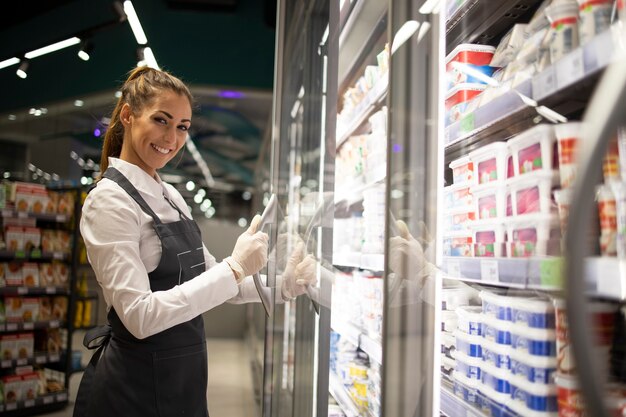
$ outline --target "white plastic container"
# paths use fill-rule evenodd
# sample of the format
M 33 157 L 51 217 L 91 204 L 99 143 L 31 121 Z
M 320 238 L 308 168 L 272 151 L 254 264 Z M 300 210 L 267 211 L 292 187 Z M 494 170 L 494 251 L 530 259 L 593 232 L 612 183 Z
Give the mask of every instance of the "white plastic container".
M 580 137 L 583 127 L 582 122 L 569 122 L 555 125 L 554 130 L 557 141 L 558 158 L 559 164 L 560 182 L 562 188 L 566 188 L 572 185 L 576 177 L 578 166 L 577 161 L 578 149 L 580 145 Z
M 580 44 L 584 45 L 590 41 L 595 36 L 601 33 L 609 28 L 611 24 L 611 17 L 614 0 L 578 0 L 579 6 L 579 30 Z
M 496 48 L 488 45 L 472 44 L 459 44 L 446 58 L 446 75 L 448 79 L 448 88 L 452 88 L 456 85 L 463 83 L 485 83 L 482 79 L 476 78 L 457 68 L 454 64 L 459 63 L 469 66 L 472 70 L 477 71 L 489 77 L 498 69 L 490 66 Z
M 472 251 L 473 241 L 472 232 L 469 230 L 459 230 L 461 231 L 450 232 L 446 232 L 443 238 L 443 252 L 444 256 L 461 257 L 472 257 Z
M 616 199 L 611 186 L 606 184 L 596 187 L 596 199 L 597 203 L 600 232 L 599 240 L 601 255 L 606 256 L 616 256 L 617 252 L 616 250 L 617 224 L 617 218 Z
M 545 8 L 544 12 L 550 23 L 550 28 L 548 36 L 550 37 L 550 54 L 551 62 L 555 63 L 568 53 L 579 46 L 578 20 L 579 16 L 578 11 L 578 3 L 575 1 L 564 1 L 553 4 Z
M 538 298 L 521 298 L 512 300 L 512 322 L 534 328 L 551 329 L 555 329 L 555 314 L 553 300 Z
M 544 329 L 530 328 L 526 326 L 521 326 L 517 324 L 513 324 L 511 327 L 511 344 L 512 348 L 531 355 L 556 357 L 556 331 L 552 329 Z
M 475 357 L 469 356 L 464 353 L 460 351 L 457 351 L 455 356 L 456 364 L 455 371 L 455 375 L 461 374 L 461 375 L 472 380 L 480 380 L 481 376 L 481 367 L 483 363 L 480 357 Z
M 453 372 L 454 388 L 454 394 L 462 398 L 466 403 L 473 404 L 479 404 L 480 402 L 476 386 L 478 381 L 466 377 L 460 373 L 456 372 Z
M 484 340 L 482 347 L 482 357 L 483 361 L 487 362 L 494 366 L 498 368 L 510 369 L 511 365 L 510 355 L 512 350 L 510 345 L 504 345 L 495 343 L 488 340 Z
M 450 186 L 444 188 L 444 203 L 446 208 L 454 208 L 465 207 L 470 206 L 474 204 L 474 200 L 471 192 L 471 188 L 469 184 L 465 183 L 466 184 L 454 184 Z
M 449 354 L 455 349 L 455 342 L 456 344 L 455 338 L 453 333 L 446 332 L 442 332 L 441 339 L 442 354 L 447 354 L 451 356 L 453 356 Z
M 455 311 L 457 318 L 457 326 L 459 330 L 468 334 L 480 336 L 482 333 L 482 320 L 483 318 L 481 306 L 460 306 Z
M 458 325 L 458 317 L 456 311 L 442 310 L 442 331 L 452 332 L 457 329 Z
M 534 213 L 547 214 L 556 213 L 556 204 L 554 203 L 552 193 L 554 184 L 558 182 L 558 176 L 557 171 L 537 171 L 515 178 L 509 179 L 508 184 L 511 193 L 513 209 L 512 214 L 519 216 Z
M 512 375 L 517 375 L 532 383 L 541 384 L 549 384 L 553 383 L 554 378 L 557 368 L 557 359 L 553 356 L 543 356 L 531 355 L 519 350 L 512 349 L 510 356 L 510 367 Z
M 530 297 L 534 295 L 534 293 L 525 291 L 515 292 L 514 294 L 506 295 L 508 293 L 504 290 L 500 293 L 493 291 L 481 290 L 479 296 L 482 301 L 482 310 L 484 315 L 490 316 L 498 319 L 512 322 L 512 309 L 511 307 L 512 301 L 519 297 Z
M 473 183 L 474 176 L 474 172 L 473 163 L 467 155 L 463 157 L 458 159 L 451 162 L 449 166 L 453 173 L 453 184 L 464 184 Z
M 447 288 L 442 290 L 442 296 L 443 310 L 455 311 L 458 307 L 470 305 L 471 300 L 475 297 L 476 291 L 468 287 L 461 287 L 459 288 Z
M 499 393 L 503 393 L 507 394 L 511 392 L 511 388 L 510 381 L 511 375 L 509 371 L 505 369 L 495 367 L 484 361 L 481 370 L 481 381 L 483 385 Z
M 495 142 L 470 152 L 469 157 L 474 162 L 474 172 L 475 184 L 484 184 L 496 181 L 501 182 L 505 181 L 507 177 L 507 163 L 509 152 L 508 147 L 506 142 Z
M 500 320 L 491 316 L 485 315 L 482 322 L 482 334 L 483 338 L 494 343 L 505 345 L 511 345 L 511 321 Z
M 549 215 L 535 214 L 512 218 L 507 224 L 507 233 L 509 241 L 507 248 L 507 253 L 509 257 L 518 258 L 524 258 L 538 256 L 555 256 L 560 254 L 560 225 L 558 215 Z
M 551 171 L 557 168 L 556 147 L 557 146 L 554 128 L 550 125 L 546 124 L 539 124 L 515 137 L 508 142 L 511 153 L 513 157 L 514 171 L 516 176 L 539 170 L 552 172 Z
M 469 205 L 467 206 L 457 207 L 446 211 L 446 214 L 444 216 L 444 231 L 460 231 L 467 230 L 472 222 L 476 219 L 476 215 L 475 210 L 473 205 Z
M 480 186 L 473 186 L 470 191 L 473 196 L 475 211 L 475 216 L 476 220 L 494 219 L 506 217 L 507 211 L 507 189 L 506 185 L 502 183 L 498 183 L 498 185 L 492 185 L 488 183 Z
M 462 84 L 457 84 L 447 93 L 445 101 L 445 120 L 447 126 L 458 121 L 464 117 L 470 103 L 480 95 L 485 89 L 487 85 L 472 83 L 474 84 L 466 83 Z
M 482 408 L 486 411 L 485 415 L 492 416 L 508 417 L 510 413 L 506 411 L 512 401 L 509 393 L 501 393 L 482 383 L 478 386 L 478 390 L 483 396 L 487 397 L 484 401 Z
M 481 336 L 474 335 L 470 335 L 458 330 L 454 332 L 455 338 L 455 346 L 457 352 L 461 352 L 468 356 L 478 358 L 482 357 L 482 342 L 483 340 Z
M 489 221 L 491 220 L 483 221 L 478 220 L 473 222 L 470 227 L 473 233 L 474 248 L 474 257 L 501 257 L 505 256 L 506 230 L 505 224 L 501 221 Z
M 517 376 L 513 376 L 510 381 L 511 387 L 511 397 L 513 400 L 511 405 L 514 410 L 524 410 L 521 415 L 529 415 L 528 411 L 542 413 L 555 413 L 558 411 L 557 400 L 557 387 L 553 384 L 543 384 L 531 383 L 523 378 Z

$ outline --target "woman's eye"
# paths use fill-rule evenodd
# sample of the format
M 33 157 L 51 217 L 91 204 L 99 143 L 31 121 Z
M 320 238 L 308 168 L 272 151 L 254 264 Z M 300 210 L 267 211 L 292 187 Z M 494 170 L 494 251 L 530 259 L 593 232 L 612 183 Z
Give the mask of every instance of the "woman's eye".
M 159 117 L 155 117 L 154 120 L 158 123 L 163 124 L 167 124 L 167 121 L 163 118 Z
M 184 125 L 180 125 L 179 128 L 179 129 L 183 131 L 187 131 L 189 130 L 189 126 Z

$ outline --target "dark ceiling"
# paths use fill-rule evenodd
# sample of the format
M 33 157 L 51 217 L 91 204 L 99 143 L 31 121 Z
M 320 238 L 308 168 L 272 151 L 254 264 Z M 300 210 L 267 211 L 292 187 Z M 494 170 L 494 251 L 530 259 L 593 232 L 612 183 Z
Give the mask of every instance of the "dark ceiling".
M 197 101 L 190 135 L 216 180 L 238 190 L 249 189 L 254 185 L 254 172 L 263 138 L 271 112 L 276 2 L 271 0 L 132 0 L 158 64 L 183 79 L 191 88 Z M 103 139 L 94 134 L 95 128 L 102 128 L 102 119 L 110 113 L 115 101 L 114 94 L 127 72 L 136 65 L 138 46 L 128 23 L 119 21 L 111 0 L 43 0 L 14 2 L 10 13 L 0 14 L 0 61 L 72 36 L 84 37 L 89 33 L 94 45 L 91 60 L 84 62 L 77 58 L 78 45 L 30 60 L 27 79 L 16 77 L 17 64 L 0 70 L 0 146 L 13 143 L 25 145 L 69 138 L 82 144 L 84 152 L 96 157 Z M 198 165 L 188 152 L 177 166 L 168 168 L 168 172 L 202 183 L 203 177 Z M 32 109 L 43 109 L 47 112 L 39 116 L 32 115 Z M 84 101 L 83 107 L 73 106 L 76 99 Z M 230 96 L 224 92 L 238 93 Z

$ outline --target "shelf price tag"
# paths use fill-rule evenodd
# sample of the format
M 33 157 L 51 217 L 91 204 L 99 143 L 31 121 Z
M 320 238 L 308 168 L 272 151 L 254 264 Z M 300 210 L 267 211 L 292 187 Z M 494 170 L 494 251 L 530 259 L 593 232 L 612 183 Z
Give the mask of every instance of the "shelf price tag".
M 53 320 L 49 322 L 49 326 L 52 328 L 58 328 L 60 324 L 59 320 Z
M 56 221 L 59 222 L 65 222 L 67 220 L 67 216 L 63 214 L 60 214 L 56 216 Z
M 53 259 L 58 260 L 62 260 L 64 257 L 64 253 L 62 252 L 54 252 L 53 255 Z
M 54 402 L 54 396 L 50 395 L 51 396 L 47 396 L 43 397 L 43 404 L 50 404 Z
M 18 409 L 17 408 L 17 403 L 9 403 L 7 404 L 6 405 L 6 411 L 10 411 Z
M 481 272 L 481 278 L 482 282 L 495 283 L 499 282 L 499 278 L 498 263 L 496 260 L 481 260 L 480 264 Z
M 21 250 L 15 252 L 15 258 L 25 258 L 26 256 L 26 255 L 25 251 Z
M 28 288 L 24 287 L 18 287 L 17 289 L 17 293 L 20 295 L 24 295 L 28 293 Z
M 33 258 L 40 258 L 42 257 L 42 253 L 40 249 L 35 249 L 31 252 L 30 257 Z
M 12 366 L 12 361 L 10 360 L 3 360 L 1 363 L 2 368 L 8 368 Z
M 35 400 L 31 400 L 33 399 L 29 400 L 25 400 L 24 402 L 24 406 L 25 408 L 34 407 L 35 405 Z
M 547 287 L 562 288 L 562 282 L 563 260 L 562 258 L 556 258 L 550 259 L 542 260 L 540 264 L 540 275 L 541 285 Z
M 3 210 L 2 213 L 2 217 L 12 217 L 12 211 L 8 210 Z
M 38 356 L 35 358 L 35 362 L 38 364 L 42 364 L 46 362 L 46 356 Z
M 456 260 L 450 260 L 448 261 L 447 262 L 447 273 L 449 277 L 454 278 L 460 278 L 461 274 L 460 261 Z
M 460 130 L 462 135 L 466 134 L 474 130 L 475 128 L 475 117 L 474 113 L 470 113 L 461 119 L 460 124 Z
M 584 65 L 583 52 L 580 48 L 575 50 L 563 57 L 556 67 L 557 83 L 558 88 L 563 88 L 580 80 L 584 75 Z
M 57 354 L 50 354 L 49 357 L 49 361 L 52 362 L 58 362 L 60 360 L 60 356 Z
M 64 392 L 57 395 L 57 401 L 61 402 L 67 400 L 67 393 Z
M 556 77 L 554 67 L 550 66 L 532 79 L 533 98 L 536 100 L 539 100 L 549 95 L 556 90 Z
M 25 322 L 23 325 L 23 329 L 26 330 L 30 330 L 34 329 L 34 323 L 30 322 Z
M 28 218 L 28 213 L 24 212 L 18 212 L 17 214 L 18 218 L 23 219 Z
M 18 325 L 15 323 L 11 323 L 6 325 L 6 330 L 9 331 L 16 331 L 18 329 Z
M 18 366 L 22 366 L 27 365 L 28 361 L 28 360 L 24 358 L 19 358 L 21 359 L 17 359 L 16 364 Z
M 56 292 L 56 287 L 46 287 L 45 292 L 48 294 L 55 294 Z

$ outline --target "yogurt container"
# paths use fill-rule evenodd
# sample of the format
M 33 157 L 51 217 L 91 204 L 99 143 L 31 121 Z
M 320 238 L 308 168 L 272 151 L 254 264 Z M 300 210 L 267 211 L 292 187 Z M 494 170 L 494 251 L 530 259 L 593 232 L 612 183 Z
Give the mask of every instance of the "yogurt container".
M 557 171 L 538 171 L 515 178 L 508 179 L 508 184 L 511 193 L 513 209 L 513 215 L 519 216 L 534 213 L 547 214 L 556 213 L 556 205 L 553 201 L 552 196 L 553 186 L 558 180 L 558 175 Z
M 452 124 L 460 120 L 465 114 L 470 102 L 482 93 L 486 87 L 484 84 L 474 84 L 460 84 L 456 85 L 447 93 L 445 101 L 445 117 L 446 125 Z
M 554 129 L 552 125 L 544 124 L 539 124 L 508 141 L 513 158 L 515 175 L 521 175 L 538 170 L 542 170 L 550 172 L 558 167 L 558 161 L 557 144 Z
M 473 204 L 468 206 L 457 207 L 446 211 L 444 218 L 444 229 L 447 231 L 464 231 L 468 229 L 471 223 L 475 220 L 476 216 Z
M 579 6 L 579 34 L 581 46 L 590 41 L 593 37 L 609 28 L 611 24 L 611 17 L 614 0 L 578 0 Z
M 506 255 L 505 247 L 506 237 L 506 228 L 503 222 L 499 220 L 492 221 L 490 220 L 483 221 L 479 220 L 472 223 L 470 227 L 473 233 L 474 245 L 474 257 L 502 257 Z
M 507 217 L 507 187 L 503 184 L 493 186 L 488 183 L 480 186 L 474 186 L 471 188 L 471 192 L 474 198 L 475 214 L 475 218 L 478 220 L 494 219 Z
M 558 157 L 558 162 L 561 187 L 566 188 L 572 185 L 576 177 L 577 167 L 577 155 L 583 124 L 580 122 L 569 122 L 555 125 L 554 130 L 557 141 Z
M 525 258 L 539 256 L 551 256 L 560 254 L 560 225 L 559 218 L 555 215 L 534 214 L 512 218 L 507 225 L 508 229 L 507 233 L 510 241 L 507 250 L 509 257 L 520 258 Z
M 509 153 L 508 147 L 506 142 L 495 142 L 470 152 L 469 157 L 474 163 L 474 171 L 475 183 L 479 185 L 488 183 L 499 182 L 501 186 L 507 177 L 507 165 Z
M 442 348 L 441 353 L 447 356 L 453 357 L 453 353 L 452 353 L 455 349 L 455 337 L 453 333 L 446 332 L 442 332 L 441 338 Z
M 453 332 L 457 327 L 458 321 L 458 317 L 456 311 L 442 310 L 442 331 Z
M 453 288 L 446 288 L 442 290 L 442 296 L 443 310 L 449 310 L 453 311 L 462 306 L 470 305 L 471 300 L 475 297 L 476 291 L 466 286 L 465 287 Z
M 555 413 L 558 411 L 557 394 L 557 387 L 553 384 L 544 384 L 532 383 L 521 377 L 514 375 L 511 379 L 511 397 L 513 401 L 511 405 L 514 410 L 525 409 L 522 415 L 527 415 L 526 410 L 544 413 Z M 514 405 L 516 403 L 523 406 L 519 408 Z
M 538 356 L 529 354 L 519 350 L 512 349 L 510 355 L 510 368 L 512 374 L 524 378 L 529 382 L 537 384 L 550 384 L 554 382 L 554 375 L 557 369 L 557 359 L 553 356 Z
M 511 412 L 508 407 L 511 403 L 510 393 L 501 393 L 484 384 L 480 384 L 478 390 L 480 394 L 484 396 L 483 403 L 483 410 L 485 410 L 485 414 L 492 417 L 514 417 L 518 415 Z
M 453 372 L 454 388 L 454 394 L 461 398 L 466 402 L 472 404 L 480 404 L 480 398 L 476 385 L 476 381 L 468 378 L 457 372 Z
M 482 301 L 482 310 L 484 315 L 507 321 L 512 321 L 512 309 L 511 307 L 512 301 L 519 297 L 529 297 L 535 295 L 532 292 L 522 291 L 511 293 L 505 290 L 501 291 L 496 290 L 492 291 L 483 290 L 478 293 Z
M 555 381 L 557 389 L 557 398 L 559 410 L 559 417 L 586 417 L 583 395 L 579 387 L 578 381 L 576 377 L 567 375 L 557 374 L 555 378 Z
M 444 256 L 461 257 L 472 257 L 472 251 L 473 241 L 472 232 L 468 230 L 458 230 L 460 231 L 446 232 L 443 238 L 443 252 Z
M 512 300 L 511 306 L 512 308 L 512 322 L 534 328 L 549 329 L 555 329 L 555 314 L 553 300 L 538 298 L 520 298 Z
M 510 355 L 512 351 L 510 345 L 497 344 L 488 340 L 484 340 L 482 347 L 482 360 L 498 368 L 506 369 L 510 369 L 511 363 Z
M 615 196 L 610 185 L 602 185 L 597 187 L 596 199 L 598 207 L 598 211 L 600 231 L 600 236 L 599 241 L 601 254 L 604 256 L 617 256 L 617 213 Z
M 458 208 L 463 207 L 472 206 L 474 202 L 472 194 L 470 191 L 470 184 L 454 184 L 444 188 L 444 200 L 446 208 Z
M 460 351 L 457 351 L 455 355 L 456 364 L 455 371 L 455 375 L 460 374 L 472 380 L 480 380 L 481 376 L 481 367 L 482 361 L 480 357 L 471 357 Z
M 521 326 L 517 324 L 513 324 L 511 327 L 511 345 L 514 349 L 531 355 L 544 356 L 551 356 L 556 357 L 557 350 L 556 343 L 556 331 L 552 329 L 544 329 L 530 328 L 526 326 Z
M 505 369 L 495 367 L 484 361 L 481 370 L 481 381 L 483 385 L 498 393 L 510 394 L 511 390 L 511 385 L 510 383 L 511 375 L 509 371 Z
M 455 359 L 453 359 L 443 354 L 441 356 L 441 366 L 442 370 L 446 375 L 451 376 L 456 366 L 456 362 Z
M 474 178 L 474 170 L 473 163 L 467 155 L 463 157 L 455 160 L 450 163 L 449 166 L 452 171 L 453 175 L 453 184 L 463 184 L 472 183 Z
M 499 68 L 489 66 L 493 58 L 496 48 L 492 46 L 475 44 L 459 44 L 446 58 L 446 73 L 448 80 L 448 88 L 452 88 L 458 84 L 469 83 L 485 84 L 482 80 L 469 75 L 455 64 L 462 64 L 489 77 Z
M 502 320 L 489 316 L 484 316 L 482 324 L 482 334 L 483 338 L 490 341 L 498 344 L 507 345 L 511 345 L 511 322 L 509 321 Z
M 457 324 L 459 330 L 468 334 L 478 336 L 482 335 L 482 321 L 483 317 L 482 312 L 482 307 L 478 306 L 460 306 L 455 311 L 457 318 Z
M 467 334 L 458 330 L 454 332 L 455 337 L 456 349 L 457 353 L 461 352 L 468 356 L 478 358 L 482 357 L 482 340 L 483 340 L 481 336 Z
M 552 4 L 545 8 L 544 12 L 550 23 L 550 28 L 548 36 L 550 40 L 549 45 L 551 62 L 554 63 L 579 46 L 578 20 L 578 5 L 576 1 L 564 1 Z

